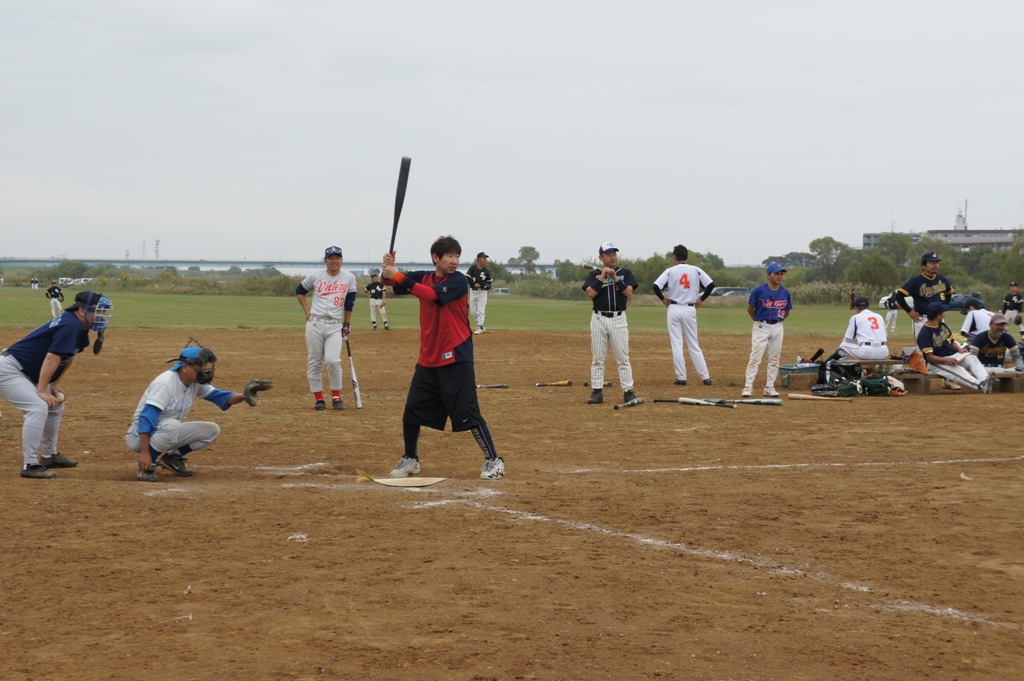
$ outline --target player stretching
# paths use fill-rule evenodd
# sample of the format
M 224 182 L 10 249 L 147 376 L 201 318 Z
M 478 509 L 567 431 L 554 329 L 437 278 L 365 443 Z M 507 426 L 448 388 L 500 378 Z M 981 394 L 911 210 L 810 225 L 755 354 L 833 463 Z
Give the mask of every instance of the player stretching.
M 386 308 L 386 288 L 379 282 L 379 271 L 375 269 L 371 271 L 371 283 L 366 286 L 364 290 L 370 299 L 370 316 L 373 330 L 377 330 L 377 314 L 379 310 L 385 331 L 389 330 Z
M 697 373 L 706 386 L 712 383 L 705 359 L 698 342 L 696 311 L 711 294 L 714 288 L 714 282 L 701 268 L 687 264 L 688 250 L 684 245 L 676 245 L 673 250 L 674 266 L 664 271 L 653 284 L 654 292 L 667 308 L 668 328 L 676 378 L 675 385 L 686 386 L 686 367 L 683 352 L 684 338 Z M 703 288 L 703 294 L 698 297 L 699 288 Z M 668 297 L 664 296 L 662 289 L 667 289 Z
M 341 247 L 331 246 L 325 250 L 324 261 L 327 269 L 308 275 L 295 289 L 296 296 L 306 315 L 305 339 L 307 344 L 308 358 L 307 376 L 310 388 L 315 397 L 315 409 L 324 410 L 326 406 L 322 389 L 322 371 L 326 359 L 333 409 L 344 410 L 341 394 L 343 376 L 341 358 L 342 341 L 350 334 L 350 322 L 357 292 L 356 278 L 352 273 L 340 271 L 343 261 Z M 313 291 L 312 305 L 307 304 L 306 294 Z
M 395 253 L 384 254 L 382 274 L 384 283 L 407 290 L 420 300 L 421 349 L 410 387 L 403 417 L 404 454 L 389 476 L 403 478 L 420 472 L 418 443 L 422 425 L 442 431 L 450 417 L 453 432 L 470 430 L 486 457 L 480 477 L 484 479 L 496 479 L 504 477 L 504 462 L 496 453 L 490 432 L 480 412 L 477 398 L 472 337 L 468 320 L 469 279 L 458 270 L 462 247 L 451 235 L 438 238 L 431 246 L 431 257 L 436 270 L 401 273 L 394 267 Z
M 766 350 L 768 354 L 766 382 L 763 394 L 767 397 L 779 397 L 774 385 L 778 372 L 784 334 L 783 321 L 791 314 L 792 306 L 790 292 L 781 285 L 787 270 L 777 263 L 773 262 L 766 267 L 767 282 L 754 289 L 749 298 L 747 310 L 754 323 L 752 331 L 752 348 L 747 367 L 742 397 L 746 398 L 751 397 L 753 383 L 763 356 Z

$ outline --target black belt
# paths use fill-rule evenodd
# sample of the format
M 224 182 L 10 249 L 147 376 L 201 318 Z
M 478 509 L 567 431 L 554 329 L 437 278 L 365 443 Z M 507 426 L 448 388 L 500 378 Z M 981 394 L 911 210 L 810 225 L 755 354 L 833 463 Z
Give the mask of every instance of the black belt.
M 678 303 L 674 300 L 670 300 L 669 303 L 671 305 L 683 305 L 691 307 L 693 307 L 696 305 L 693 303 Z
M 603 311 L 595 310 L 593 314 L 599 314 L 605 317 L 615 317 L 620 315 L 624 313 L 624 311 Z
M 783 320 L 762 320 L 758 322 L 761 323 L 765 324 L 772 325 L 779 323 L 782 323 Z

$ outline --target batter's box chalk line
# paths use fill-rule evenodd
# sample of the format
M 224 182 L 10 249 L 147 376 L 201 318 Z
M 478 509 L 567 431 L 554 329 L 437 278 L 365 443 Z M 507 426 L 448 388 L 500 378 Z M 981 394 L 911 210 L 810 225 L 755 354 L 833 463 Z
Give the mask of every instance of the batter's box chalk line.
M 860 593 L 875 593 L 877 588 L 866 584 L 839 579 L 823 571 L 777 563 L 760 558 L 754 558 L 737 552 L 719 551 L 651 537 L 637 533 L 612 530 L 596 524 L 550 518 L 539 514 L 494 506 L 477 501 L 462 499 L 447 499 L 410 504 L 409 508 L 422 509 L 461 505 L 510 516 L 514 519 L 545 523 L 577 531 L 590 532 L 647 546 L 702 558 L 744 565 L 779 575 L 804 577 L 825 585 Z M 908 600 L 896 599 L 874 606 L 886 611 L 912 611 L 967 622 L 977 623 L 1024 633 L 1024 629 L 1018 624 L 993 620 L 985 615 Z
M 1024 460 L 1024 455 L 1014 457 L 913 461 L 837 462 L 778 463 L 774 464 L 746 465 L 709 465 L 648 469 L 627 469 L 583 468 L 561 471 L 561 473 L 575 474 L 592 472 L 631 473 L 653 473 L 727 471 L 772 470 L 811 468 L 835 468 L 933 466 L 960 464 L 1015 463 Z

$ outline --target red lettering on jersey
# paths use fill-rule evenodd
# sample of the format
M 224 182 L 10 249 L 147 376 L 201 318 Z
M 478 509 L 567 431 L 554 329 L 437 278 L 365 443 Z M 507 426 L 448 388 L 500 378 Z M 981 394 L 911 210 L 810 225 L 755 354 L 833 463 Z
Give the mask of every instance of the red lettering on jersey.
M 322 295 L 339 294 L 343 295 L 347 292 L 348 284 L 337 281 L 329 282 L 322 280 L 317 280 L 317 293 Z
M 869 320 L 870 327 L 875 330 L 879 329 L 878 318 L 876 317 L 870 317 Z

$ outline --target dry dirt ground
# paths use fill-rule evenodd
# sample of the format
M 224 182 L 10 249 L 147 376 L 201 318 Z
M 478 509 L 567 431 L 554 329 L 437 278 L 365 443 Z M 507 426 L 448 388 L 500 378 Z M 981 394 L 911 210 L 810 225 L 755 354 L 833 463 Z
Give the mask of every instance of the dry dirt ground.
M 1024 661 L 1024 470 L 1019 433 L 1021 395 L 956 393 L 730 409 L 650 403 L 624 410 L 588 405 L 589 337 L 584 334 L 490 332 L 476 340 L 478 382 L 511 384 L 510 390 L 481 390 L 480 401 L 508 470 L 505 480 L 480 481 L 481 453 L 469 433 L 423 431 L 423 475 L 448 478 L 433 487 L 401 490 L 356 481 L 357 468 L 384 477 L 402 453 L 400 417 L 418 346 L 417 330 L 356 331 L 352 343 L 366 406 L 339 411 L 314 412 L 305 381 L 305 349 L 302 332 L 204 331 L 199 336 L 219 354 L 216 385 L 239 390 L 248 378 L 273 377 L 278 385 L 255 410 L 241 404 L 224 413 L 202 401 L 191 419 L 216 421 L 224 428 L 220 442 L 190 457 L 196 476 L 140 483 L 122 437 L 141 392 L 187 339 L 172 331 L 111 329 L 103 355 L 80 357 L 65 383 L 69 396 L 59 449 L 82 463 L 48 482 L 18 478 L 21 415 L 0 401 L 3 468 L 0 477 L 0 679 L 703 679 L 726 680 L 1021 678 Z M 704 338 L 715 385 L 674 388 L 666 335 L 632 336 L 637 394 L 644 397 L 738 397 L 750 339 L 736 335 Z M 818 339 L 787 337 L 783 358 L 814 352 Z M 538 388 L 533 384 L 567 379 L 573 388 Z M 612 359 L 608 395 L 620 396 Z

